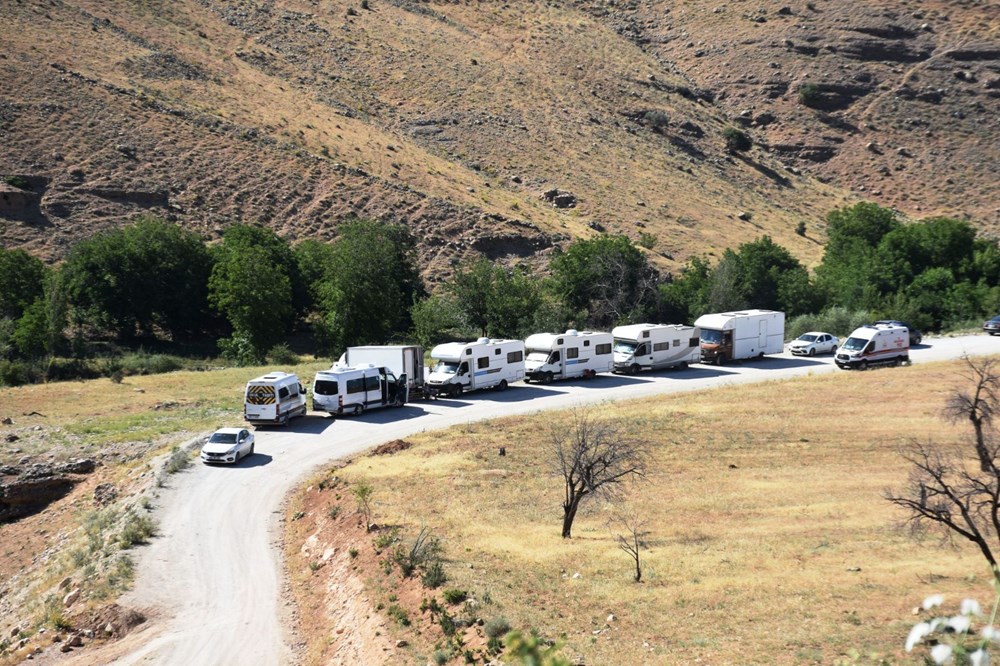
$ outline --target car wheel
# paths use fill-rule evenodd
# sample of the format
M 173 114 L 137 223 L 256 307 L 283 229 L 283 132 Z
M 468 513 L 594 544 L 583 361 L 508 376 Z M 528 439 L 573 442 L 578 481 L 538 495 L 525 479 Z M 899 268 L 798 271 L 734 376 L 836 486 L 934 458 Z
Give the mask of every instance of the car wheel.
M 996 334 L 994 331 L 988 331 L 988 335 L 993 336 Z
M 638 374 L 640 370 L 640 366 L 637 364 L 632 364 L 629 368 L 629 374 L 632 375 L 636 375 Z
M 464 389 L 463 385 L 458 384 L 460 385 L 455 385 L 454 390 L 454 397 L 460 397 L 463 393 Z
M 808 356 L 813 357 L 815 356 L 816 352 L 815 347 L 809 349 Z
M 682 361 L 678 366 L 679 369 L 684 370 L 688 368 L 689 367 L 687 362 L 686 361 Z
M 545 384 L 549 384 L 552 382 L 553 378 L 553 374 L 550 372 L 546 372 L 543 376 L 542 383 Z
M 722 366 L 726 363 L 726 358 L 725 354 L 719 354 L 716 359 L 716 365 L 718 366 Z
M 867 370 L 868 366 L 868 365 L 867 361 L 861 361 L 857 366 L 858 370 L 863 371 Z
M 254 453 L 255 449 L 255 445 L 253 442 L 250 447 L 249 451 L 247 455 L 251 457 Z
M 283 426 L 287 426 L 289 418 L 287 413 L 281 417 L 280 421 L 280 425 Z
M 354 408 L 353 415 L 355 416 L 359 416 L 363 414 L 364 410 L 364 405 L 360 404 L 356 404 Z
M 500 391 L 504 391 L 508 388 L 508 384 L 506 380 L 501 380 L 501 381 L 496 388 Z

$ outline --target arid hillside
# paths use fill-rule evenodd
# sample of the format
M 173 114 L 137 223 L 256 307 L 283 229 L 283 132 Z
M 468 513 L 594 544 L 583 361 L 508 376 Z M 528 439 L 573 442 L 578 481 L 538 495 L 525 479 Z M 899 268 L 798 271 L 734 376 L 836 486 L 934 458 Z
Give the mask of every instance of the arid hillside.
M 917 217 L 939 214 L 967 217 L 991 231 L 1000 226 L 997 204 L 1000 161 L 1000 14 L 986 2 L 856 3 L 834 0 L 767 8 L 742 2 L 585 0 L 570 2 L 323 1 L 119 0 L 13 0 L 0 4 L 0 201 L 0 241 L 57 261 L 73 241 L 151 210 L 215 238 L 229 222 L 265 223 L 291 238 L 330 238 L 349 214 L 402 221 L 415 232 L 426 275 L 445 275 L 456 258 L 478 251 L 494 259 L 542 261 L 553 246 L 603 230 L 641 239 L 664 268 L 768 234 L 810 264 L 821 258 L 825 212 L 859 198 L 869 198 Z M 755 142 L 751 151 L 728 153 L 722 130 L 741 126 Z

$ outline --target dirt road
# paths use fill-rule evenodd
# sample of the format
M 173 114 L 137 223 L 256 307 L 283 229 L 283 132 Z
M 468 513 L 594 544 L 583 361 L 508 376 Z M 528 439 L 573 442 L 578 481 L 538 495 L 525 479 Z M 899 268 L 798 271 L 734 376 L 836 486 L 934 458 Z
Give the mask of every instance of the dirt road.
M 156 511 L 160 535 L 141 551 L 135 588 L 123 600 L 124 604 L 150 612 L 150 625 L 113 649 L 118 664 L 294 664 L 295 656 L 284 627 L 279 554 L 274 546 L 282 500 L 293 487 L 317 467 L 417 431 L 440 429 L 465 422 L 610 400 L 621 400 L 730 384 L 766 381 L 822 372 L 838 372 L 830 357 L 807 359 L 782 355 L 740 365 L 717 367 L 696 365 L 688 369 L 630 377 L 603 375 L 593 379 L 541 386 L 516 384 L 504 392 L 489 391 L 432 402 L 420 402 L 397 409 L 374 411 L 357 418 L 332 418 L 311 415 L 293 422 L 286 430 L 258 430 L 255 455 L 230 468 L 209 468 L 198 463 L 187 471 L 172 476 Z M 951 338 L 933 338 L 910 353 L 915 364 L 1000 351 L 1000 341 L 980 335 Z

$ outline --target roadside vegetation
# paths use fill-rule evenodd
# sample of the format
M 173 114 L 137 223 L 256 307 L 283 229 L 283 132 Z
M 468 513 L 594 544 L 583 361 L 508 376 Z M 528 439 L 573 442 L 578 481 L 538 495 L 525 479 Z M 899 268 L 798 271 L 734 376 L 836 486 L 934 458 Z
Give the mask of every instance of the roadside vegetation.
M 909 514 L 885 499 L 886 489 L 905 487 L 912 465 L 900 453 L 915 441 L 962 442 L 970 427 L 941 418 L 951 396 L 970 391 L 968 366 L 962 361 L 906 367 L 889 372 L 836 374 L 603 405 L 588 412 L 596 423 L 640 422 L 649 447 L 642 477 L 625 481 L 614 499 L 598 498 L 580 506 L 570 538 L 563 538 L 565 480 L 553 463 L 553 442 L 578 428 L 580 413 L 566 412 L 498 420 L 416 435 L 391 455 L 365 457 L 331 471 L 295 499 L 305 519 L 295 524 L 305 539 L 329 514 L 329 503 L 341 505 L 333 532 L 319 532 L 333 544 L 356 542 L 348 564 L 367 585 L 372 601 L 417 624 L 395 623 L 391 637 L 406 639 L 418 660 L 461 664 L 467 649 L 479 660 L 509 647 L 506 629 L 521 630 L 520 640 L 538 632 L 541 648 L 557 643 L 570 663 L 867 663 L 923 663 L 923 657 L 903 651 L 915 607 L 926 595 L 991 598 L 993 574 L 975 545 L 962 541 L 950 546 L 935 535 L 918 541 L 906 527 Z M 405 595 L 407 575 L 392 559 L 397 547 L 407 551 L 426 533 L 438 540 L 444 584 Z M 448 639 L 450 626 L 427 621 L 436 603 L 458 622 L 460 641 Z M 370 518 L 362 517 L 349 490 L 361 484 L 368 489 Z
M 298 354 L 337 357 L 347 345 L 415 341 L 426 346 L 444 340 L 479 336 L 521 338 L 532 333 L 576 328 L 607 329 L 619 324 L 652 321 L 686 323 L 705 313 L 756 307 L 785 311 L 792 336 L 812 327 L 846 335 L 855 324 L 881 318 L 901 319 L 929 332 L 945 330 L 977 321 L 1000 310 L 1000 252 L 996 240 L 980 237 L 970 223 L 945 217 L 906 222 L 894 211 L 868 202 L 830 212 L 826 222 L 827 243 L 822 262 L 811 271 L 767 235 L 724 252 L 720 258 L 695 257 L 676 275 L 661 275 L 649 261 L 648 252 L 625 236 L 604 234 L 574 241 L 554 254 L 544 275 L 525 265 L 502 266 L 483 258 L 462 263 L 431 293 L 419 276 L 413 238 L 402 225 L 362 220 L 347 221 L 331 244 L 310 240 L 293 245 L 267 228 L 238 224 L 229 227 L 217 245 L 209 246 L 191 232 L 151 216 L 75 244 L 62 266 L 51 269 L 21 250 L 0 250 L 0 385 L 103 376 L 119 381 L 124 377 L 187 368 L 296 362 Z

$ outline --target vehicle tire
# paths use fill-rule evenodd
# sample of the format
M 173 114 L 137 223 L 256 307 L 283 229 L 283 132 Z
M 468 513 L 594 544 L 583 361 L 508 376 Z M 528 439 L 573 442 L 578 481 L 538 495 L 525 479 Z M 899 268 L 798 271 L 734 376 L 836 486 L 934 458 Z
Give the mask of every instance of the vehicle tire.
M 993 336 L 997 333 L 993 331 L 989 331 L 988 334 L 988 335 L 992 337 Z
M 254 455 L 255 447 L 255 443 L 252 443 L 249 451 L 247 455 L 247 456 L 251 456 Z
M 687 361 L 682 361 L 678 366 L 679 369 L 684 370 L 688 369 L 689 365 Z
M 632 364 L 629 368 L 629 374 L 634 376 L 638 374 L 640 370 L 640 366 L 637 364 Z
M 901 358 L 898 357 L 893 359 L 892 363 L 892 367 L 898 367 L 902 364 Z
M 358 416 L 362 415 L 365 409 L 364 405 L 360 404 L 358 404 L 354 406 L 353 416 Z
M 545 384 L 549 384 L 553 381 L 553 376 L 551 372 L 545 372 L 543 378 L 542 383 Z
M 719 354 L 716 358 L 716 364 L 717 366 L 721 366 L 725 365 L 726 359 L 725 354 Z
M 463 393 L 464 389 L 463 385 L 456 385 L 454 388 L 454 397 L 460 397 Z
M 808 356 L 810 357 L 814 357 L 816 353 L 815 347 L 809 349 Z
M 501 391 L 505 391 L 508 387 L 508 384 L 506 380 L 501 380 L 501 381 L 497 386 L 497 390 L 503 392 Z
M 279 424 L 282 426 L 287 426 L 288 424 L 289 418 L 287 413 L 280 418 Z
M 868 365 L 867 361 L 861 361 L 857 366 L 857 370 L 863 371 L 867 370 L 868 366 Z

